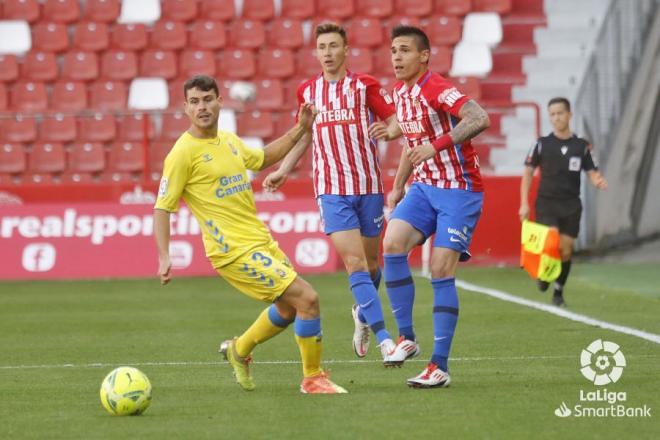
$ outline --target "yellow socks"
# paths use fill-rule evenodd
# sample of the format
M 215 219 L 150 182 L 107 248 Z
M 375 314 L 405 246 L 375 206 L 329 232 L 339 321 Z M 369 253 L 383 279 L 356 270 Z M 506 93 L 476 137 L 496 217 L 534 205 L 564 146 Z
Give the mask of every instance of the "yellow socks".
M 303 371 L 304 377 L 308 377 L 315 376 L 321 373 L 322 337 L 321 331 L 320 318 L 317 318 L 308 320 L 296 318 L 294 326 L 295 330 L 295 338 L 300 350 L 303 367 Z
M 272 305 L 264 310 L 255 321 L 236 341 L 236 351 L 239 356 L 244 358 L 250 354 L 256 345 L 264 342 L 282 332 L 292 322 L 286 320 L 280 316 L 275 305 Z

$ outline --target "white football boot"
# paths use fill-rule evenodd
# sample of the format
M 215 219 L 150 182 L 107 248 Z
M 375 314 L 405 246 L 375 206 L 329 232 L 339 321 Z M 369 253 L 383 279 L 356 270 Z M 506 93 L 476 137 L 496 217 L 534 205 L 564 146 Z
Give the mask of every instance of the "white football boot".
M 413 388 L 441 388 L 448 387 L 451 381 L 449 373 L 442 370 L 434 363 L 429 363 L 422 373 L 417 376 L 407 380 L 407 385 Z
M 359 305 L 354 304 L 351 311 L 354 322 L 355 328 L 352 340 L 354 351 L 359 358 L 365 357 L 368 351 L 369 346 L 370 328 L 368 324 L 361 322 L 358 316 L 359 314 Z
M 384 363 L 386 367 L 399 367 L 407 360 L 418 356 L 421 352 L 419 344 L 415 341 L 410 340 L 400 336 L 398 341 L 394 348 L 385 357 L 384 353 Z

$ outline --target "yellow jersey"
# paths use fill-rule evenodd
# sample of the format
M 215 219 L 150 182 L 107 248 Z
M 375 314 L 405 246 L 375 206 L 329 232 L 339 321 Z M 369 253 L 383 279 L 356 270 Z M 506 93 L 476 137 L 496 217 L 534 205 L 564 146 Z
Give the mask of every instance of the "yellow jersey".
M 253 248 L 269 244 L 273 240 L 267 228 L 256 216 L 256 209 L 252 189 L 246 170 L 259 170 L 264 162 L 264 151 L 247 147 L 243 141 L 233 133 L 218 131 L 217 137 L 210 139 L 196 138 L 186 132 L 179 138 L 165 159 L 163 172 L 155 208 L 173 212 L 177 211 L 182 197 L 200 225 L 206 253 L 214 267 L 221 267 L 230 263 Z

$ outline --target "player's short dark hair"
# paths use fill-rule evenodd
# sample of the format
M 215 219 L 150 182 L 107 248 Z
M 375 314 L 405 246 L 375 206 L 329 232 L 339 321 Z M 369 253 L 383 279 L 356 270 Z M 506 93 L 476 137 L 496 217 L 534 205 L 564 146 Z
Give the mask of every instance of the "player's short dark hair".
M 348 43 L 347 34 L 345 29 L 341 26 L 335 23 L 330 22 L 326 22 L 318 25 L 315 29 L 315 39 L 318 39 L 319 35 L 330 33 L 338 33 L 342 38 L 345 45 Z
M 563 97 L 553 97 L 548 103 L 548 109 L 551 105 L 556 104 L 564 104 L 565 108 L 569 113 L 571 111 L 571 107 L 570 103 L 568 99 Z
M 208 91 L 213 90 L 216 94 L 216 96 L 219 96 L 219 90 L 216 82 L 214 78 L 206 75 L 196 75 L 186 81 L 183 86 L 184 97 L 187 101 L 187 91 L 190 89 L 196 88 L 202 91 Z
M 401 36 L 408 36 L 413 37 L 416 41 L 418 50 L 430 50 L 430 44 L 429 39 L 425 32 L 419 28 L 413 26 L 403 25 L 398 25 L 392 29 L 391 34 L 391 40 Z

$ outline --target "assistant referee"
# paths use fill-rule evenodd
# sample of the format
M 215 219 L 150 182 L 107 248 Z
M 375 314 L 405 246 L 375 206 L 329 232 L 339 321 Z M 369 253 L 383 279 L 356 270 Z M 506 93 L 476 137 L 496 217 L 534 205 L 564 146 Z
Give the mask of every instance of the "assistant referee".
M 527 155 L 525 162 L 525 168 L 521 182 L 521 202 L 519 213 L 521 221 L 527 219 L 530 211 L 528 198 L 534 170 L 540 166 L 541 176 L 538 194 L 535 205 L 536 222 L 558 228 L 560 233 L 561 272 L 554 285 L 553 305 L 565 306 L 563 290 L 570 272 L 573 244 L 578 235 L 582 208 L 580 193 L 581 171 L 585 171 L 591 183 L 599 189 L 607 190 L 607 181 L 599 171 L 589 142 L 573 134 L 570 128 L 571 110 L 569 101 L 561 96 L 550 100 L 548 104 L 548 111 L 553 130 L 548 136 L 541 137 Z M 540 291 L 547 291 L 549 283 L 537 280 Z

